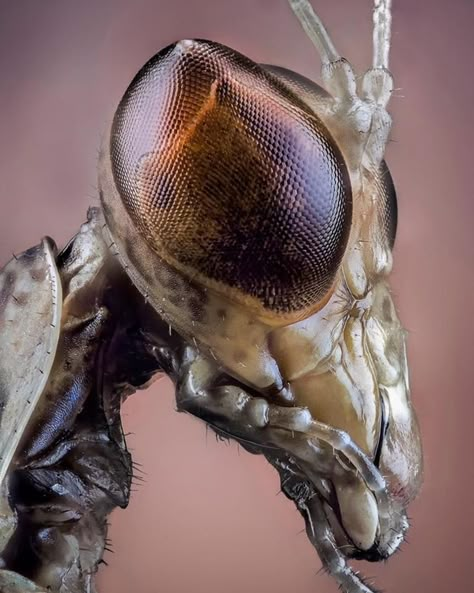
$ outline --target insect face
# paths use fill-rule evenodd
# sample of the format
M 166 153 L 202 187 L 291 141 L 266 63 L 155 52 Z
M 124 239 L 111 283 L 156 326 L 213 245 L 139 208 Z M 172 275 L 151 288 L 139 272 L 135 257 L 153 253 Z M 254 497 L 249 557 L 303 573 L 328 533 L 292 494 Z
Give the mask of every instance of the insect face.
M 99 180 L 104 214 L 115 248 L 134 283 L 164 319 L 204 357 L 195 376 L 206 376 L 205 387 L 189 381 L 187 397 L 204 393 L 212 383 L 212 360 L 233 379 L 263 395 L 260 417 L 248 421 L 253 430 L 235 430 L 235 415 L 248 396 L 232 399 L 229 390 L 215 405 L 229 413 L 223 426 L 232 434 L 279 447 L 281 456 L 266 456 L 280 471 L 284 467 L 312 485 L 311 505 L 288 488 L 311 528 L 309 535 L 331 571 L 348 556 L 376 560 L 388 557 L 399 545 L 407 528 L 405 509 L 421 483 L 421 451 L 417 420 L 410 404 L 404 335 L 388 287 L 397 222 L 397 204 L 393 181 L 383 157 L 391 123 L 386 107 L 393 84 L 388 68 L 390 1 L 378 2 L 374 14 L 374 65 L 357 84 L 351 65 L 338 55 L 322 24 L 306 2 L 294 0 L 291 5 L 321 53 L 326 90 L 298 74 L 277 67 L 257 65 L 234 51 L 209 41 L 182 41 L 160 51 L 136 76 L 121 101 L 101 155 Z M 350 569 L 335 574 L 342 587 L 351 592 L 366 591 Z M 338 545 L 323 551 L 328 532 Z M 323 531 L 312 530 L 317 517 Z M 287 411 L 271 411 L 279 403 Z
M 282 68 L 258 65 L 227 47 L 208 41 L 181 41 L 162 50 L 137 74 L 121 101 L 101 153 L 99 179 L 103 209 L 90 209 L 87 222 L 59 254 L 49 239 L 12 260 L 0 273 L 0 325 L 5 325 L 0 346 L 0 591 L 89 591 L 106 546 L 107 517 L 114 507 L 128 504 L 134 470 L 120 422 L 120 407 L 126 397 L 164 371 L 175 382 L 177 410 L 193 413 L 223 435 L 237 439 L 248 451 L 262 454 L 280 473 L 283 492 L 296 503 L 306 522 L 308 537 L 344 593 L 371 593 L 346 559 L 384 560 L 397 549 L 407 528 L 406 507 L 421 485 L 422 461 L 418 424 L 410 401 L 405 339 L 388 287 L 397 219 L 396 192 L 383 155 L 392 122 L 386 108 L 394 82 L 388 70 L 391 0 L 374 0 L 374 65 L 357 81 L 351 65 L 340 57 L 307 0 L 288 0 L 322 57 L 324 90 L 306 78 Z

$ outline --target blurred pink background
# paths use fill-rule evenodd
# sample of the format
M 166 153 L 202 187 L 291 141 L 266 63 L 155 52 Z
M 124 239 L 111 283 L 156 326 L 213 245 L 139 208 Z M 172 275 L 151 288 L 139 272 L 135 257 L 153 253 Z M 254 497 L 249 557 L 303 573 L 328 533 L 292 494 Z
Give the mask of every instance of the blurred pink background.
M 469 565 L 474 527 L 472 504 L 474 477 L 472 457 L 474 397 L 472 375 L 473 297 L 474 293 L 472 157 L 474 86 L 472 74 L 474 9 L 473 0 L 395 0 L 392 67 L 398 89 L 390 106 L 395 122 L 387 157 L 398 189 L 400 216 L 393 287 L 403 323 L 408 328 L 412 391 L 423 431 L 426 469 L 423 493 L 410 509 L 412 527 L 402 551 L 383 566 L 357 565 L 383 589 L 392 593 L 473 591 Z M 179 38 L 206 37 L 229 45 L 257 61 L 280 64 L 317 79 L 320 62 L 283 0 L 0 0 L 0 264 L 48 234 L 61 245 L 79 228 L 89 204 L 97 204 L 95 160 L 102 135 L 126 86 L 143 63 L 160 48 Z M 324 574 L 317 574 L 321 564 L 302 531 L 303 523 L 292 504 L 279 494 L 277 476 L 264 460 L 217 441 L 196 419 L 175 413 L 171 385 L 163 379 L 147 392 L 135 395 L 125 406 L 124 421 L 134 459 L 143 465 L 147 481 L 134 492 L 129 509 L 113 514 L 110 534 L 115 554 L 107 553 L 99 580 L 101 593 L 219 593 L 262 592 L 335 593 L 336 587 Z M 313 0 L 341 51 L 361 70 L 370 64 L 371 8 L 370 0 Z

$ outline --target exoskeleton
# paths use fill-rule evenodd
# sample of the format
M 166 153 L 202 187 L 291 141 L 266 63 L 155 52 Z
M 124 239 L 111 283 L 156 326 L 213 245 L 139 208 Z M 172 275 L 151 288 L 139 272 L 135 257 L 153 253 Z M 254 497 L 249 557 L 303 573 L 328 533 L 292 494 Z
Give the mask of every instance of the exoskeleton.
M 305 519 L 307 532 L 323 563 L 344 592 L 357 593 L 372 591 L 346 562 L 351 558 L 375 561 L 388 558 L 399 546 L 407 529 L 406 507 L 420 487 L 422 468 L 420 437 L 410 398 L 404 332 L 397 317 L 388 284 L 398 218 L 395 188 L 383 155 L 392 123 L 386 109 L 393 87 L 388 64 L 391 15 L 390 0 L 374 0 L 374 65 L 357 81 L 350 63 L 339 56 L 326 30 L 306 0 L 290 0 L 290 5 L 321 54 L 323 87 L 285 68 L 257 64 L 235 51 L 212 41 L 184 40 L 162 49 L 140 70 L 122 98 L 99 155 L 100 208 L 91 209 L 79 233 L 59 252 L 50 238 L 11 260 L 0 274 L 0 358 L 1 554 L 0 590 L 6 592 L 94 592 L 94 576 L 105 549 L 107 516 L 115 506 L 127 506 L 133 469 L 120 424 L 120 406 L 126 397 L 164 371 L 175 381 L 177 408 L 201 418 L 219 434 L 238 440 L 247 450 L 264 455 L 280 474 L 283 492 L 294 501 Z

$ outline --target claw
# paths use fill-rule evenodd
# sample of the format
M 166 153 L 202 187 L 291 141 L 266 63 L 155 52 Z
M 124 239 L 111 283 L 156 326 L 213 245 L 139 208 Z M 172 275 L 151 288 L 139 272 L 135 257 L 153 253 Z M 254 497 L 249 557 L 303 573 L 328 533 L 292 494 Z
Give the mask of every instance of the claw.
M 318 553 L 324 568 L 336 581 L 344 593 L 376 593 L 374 589 L 368 586 L 354 570 L 348 565 L 346 557 L 337 545 L 334 538 L 333 532 L 324 508 L 324 502 L 311 485 L 296 475 L 280 461 L 269 459 L 279 472 L 283 491 L 287 497 L 294 501 L 304 519 L 308 538 Z

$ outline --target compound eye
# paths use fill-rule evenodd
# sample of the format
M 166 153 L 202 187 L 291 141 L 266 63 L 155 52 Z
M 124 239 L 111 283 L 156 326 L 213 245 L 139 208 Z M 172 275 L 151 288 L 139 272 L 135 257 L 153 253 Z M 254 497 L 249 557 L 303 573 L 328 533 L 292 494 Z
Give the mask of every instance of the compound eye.
M 158 255 L 182 274 L 269 318 L 276 320 L 304 317 L 317 308 L 330 291 L 345 249 L 351 224 L 352 206 L 349 176 L 341 153 L 322 122 L 300 98 L 262 68 L 229 48 L 208 41 L 183 41 L 166 48 L 149 61 L 133 80 L 118 108 L 113 123 L 110 147 L 113 176 L 121 199 L 136 228 Z
M 378 174 L 378 183 L 380 199 L 379 214 L 379 225 L 382 230 L 390 248 L 393 249 L 396 236 L 398 216 L 398 209 L 396 192 L 392 176 L 384 159 L 380 166 Z

